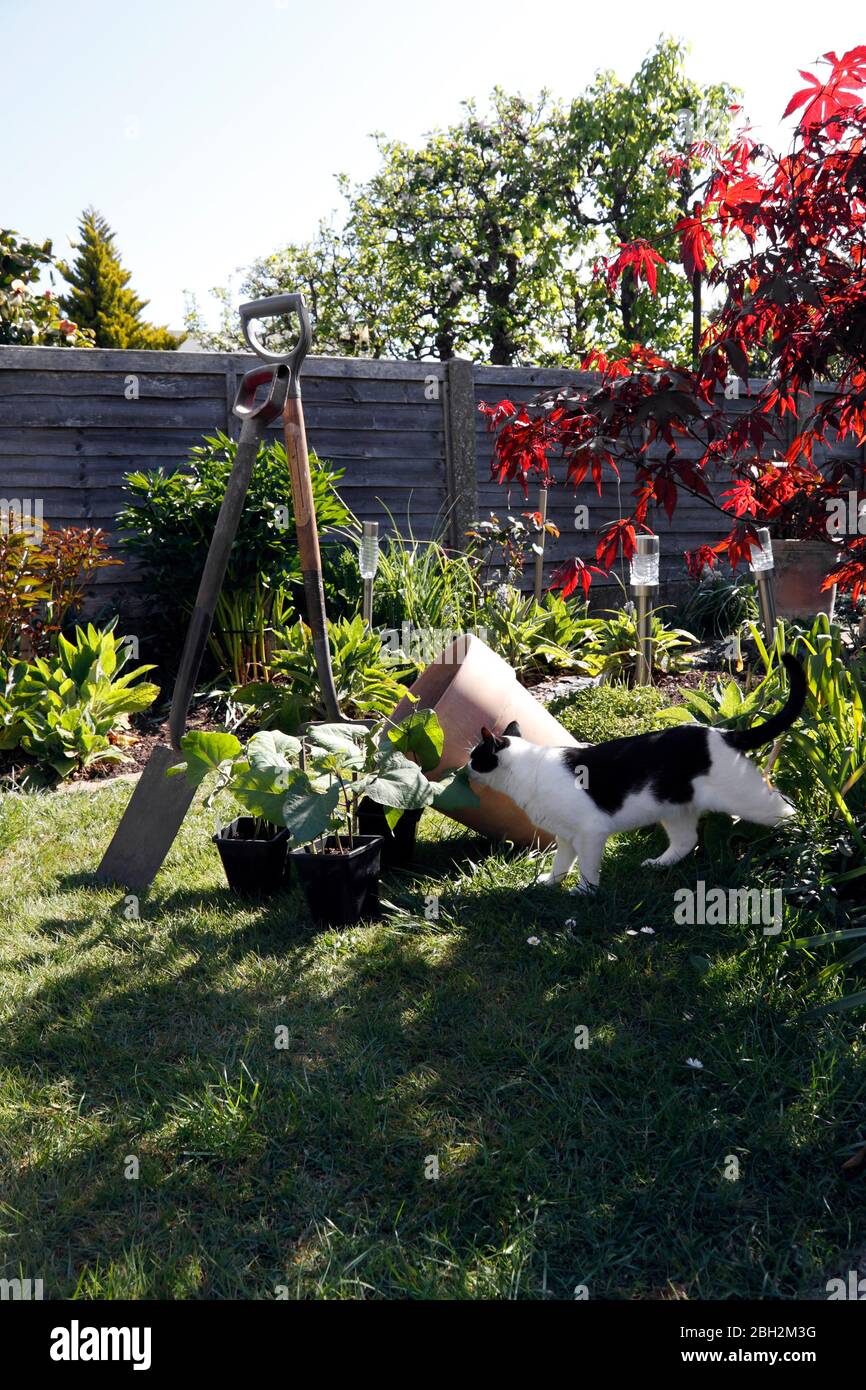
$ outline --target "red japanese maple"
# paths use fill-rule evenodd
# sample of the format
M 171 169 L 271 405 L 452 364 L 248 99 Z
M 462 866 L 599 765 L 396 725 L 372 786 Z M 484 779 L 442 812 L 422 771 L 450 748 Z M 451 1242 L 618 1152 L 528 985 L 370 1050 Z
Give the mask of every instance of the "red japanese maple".
M 700 159 L 711 167 L 702 198 L 670 230 L 684 272 L 726 292 L 722 308 L 703 336 L 696 366 L 677 365 L 638 345 L 627 357 L 611 360 L 595 349 L 580 365 L 595 374 L 591 386 L 573 386 L 519 407 L 507 401 L 485 409 L 496 435 L 493 471 L 500 482 L 554 481 L 553 460 L 565 466 L 565 479 L 577 486 L 589 476 L 597 489 L 628 460 L 635 465 L 632 511 L 600 535 L 594 567 L 573 559 L 559 569 L 553 583 L 565 592 L 590 588 L 592 570 L 608 571 L 619 555 L 632 555 L 638 530 L 646 531 L 651 510 L 662 507 L 670 518 L 683 491 L 730 515 L 733 528 L 718 546 L 703 545 L 685 555 L 690 573 L 697 574 L 723 554 L 733 564 L 748 558 L 759 524 L 795 521 L 799 534 L 837 543 L 828 556 L 834 567 L 827 580 L 857 594 L 866 589 L 866 539 L 830 537 L 827 505 L 842 494 L 847 464 L 815 462 L 815 445 L 835 441 L 866 442 L 866 45 L 841 55 L 825 54 L 821 74 L 801 73 L 807 85 L 793 96 L 786 113 L 800 112 L 790 152 L 777 156 L 742 131 L 724 150 L 701 143 Z M 621 245 L 601 269 L 611 290 L 626 272 L 653 294 L 662 253 L 643 240 Z M 725 411 L 721 387 L 734 376 L 745 383 L 748 408 L 734 416 Z M 734 230 L 746 251 L 730 262 L 715 258 L 714 228 L 721 239 Z M 749 361 L 759 350 L 769 366 L 766 383 L 749 392 Z M 833 384 L 817 403 L 809 393 L 817 380 Z M 718 502 L 713 499 L 710 482 L 721 478 L 728 483 Z M 681 162 L 667 160 L 673 178 L 682 172 Z

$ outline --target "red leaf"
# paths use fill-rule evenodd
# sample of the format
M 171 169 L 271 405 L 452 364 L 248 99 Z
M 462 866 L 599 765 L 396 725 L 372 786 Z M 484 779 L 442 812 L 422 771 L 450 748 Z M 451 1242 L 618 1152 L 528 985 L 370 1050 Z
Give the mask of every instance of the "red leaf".
M 587 596 L 592 580 L 592 572 L 603 573 L 597 566 L 586 565 L 579 557 L 572 557 L 557 568 L 551 576 L 551 588 L 560 590 L 563 598 L 568 598 L 579 586 L 582 590 L 583 596 Z

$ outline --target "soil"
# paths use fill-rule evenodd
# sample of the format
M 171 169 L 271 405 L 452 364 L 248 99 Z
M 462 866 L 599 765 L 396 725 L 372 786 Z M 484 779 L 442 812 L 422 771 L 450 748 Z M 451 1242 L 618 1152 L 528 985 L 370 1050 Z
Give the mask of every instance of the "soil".
M 157 744 L 169 741 L 168 716 L 142 714 L 133 716 L 124 728 L 118 729 L 110 738 L 124 756 L 123 761 L 100 762 L 66 779 L 61 785 L 67 787 L 80 783 L 100 783 L 123 776 L 128 777 L 142 771 Z M 186 728 L 207 731 L 224 729 L 224 722 L 216 716 L 216 707 L 214 701 L 203 701 L 190 711 Z M 0 785 L 12 777 L 19 784 L 30 764 L 14 752 L 0 754 Z

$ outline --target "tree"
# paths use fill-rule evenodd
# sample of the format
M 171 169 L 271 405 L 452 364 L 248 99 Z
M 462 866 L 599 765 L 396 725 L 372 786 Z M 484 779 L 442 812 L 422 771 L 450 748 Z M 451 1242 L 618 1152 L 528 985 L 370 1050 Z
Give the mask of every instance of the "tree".
M 244 279 L 243 292 L 252 296 L 302 288 L 314 313 L 316 346 L 323 352 L 443 359 L 462 353 L 505 364 L 523 361 L 553 364 L 572 359 L 600 338 L 651 341 L 663 350 L 687 338 L 690 296 L 682 275 L 665 273 L 658 298 L 641 303 L 625 288 L 616 312 L 591 275 L 592 260 L 620 242 L 655 236 L 680 205 L 680 193 L 668 180 L 663 152 L 676 144 L 685 114 L 695 128 L 725 129 L 731 92 L 723 86 L 700 88 L 685 77 L 682 46 L 663 39 L 628 85 L 601 73 L 587 93 L 568 104 L 556 103 L 545 92 L 534 102 L 495 89 L 486 115 L 469 101 L 459 123 L 431 134 L 419 148 L 376 136 L 380 167 L 370 181 L 357 186 L 338 180 L 346 212 L 341 225 L 322 223 L 312 243 L 290 246 L 253 264 Z M 227 291 L 217 291 L 223 322 L 211 335 L 194 300 L 187 321 L 190 331 L 209 346 L 227 348 L 239 342 Z
M 53 265 L 52 244 L 49 239 L 41 243 L 32 242 L 13 231 L 0 229 L 0 344 L 92 347 L 92 336 L 63 315 L 53 288 L 38 285 L 44 267 L 50 271 Z
M 140 317 L 148 302 L 139 298 L 129 286 L 131 273 L 124 269 L 115 246 L 115 236 L 105 218 L 92 206 L 83 212 L 79 226 L 80 242 L 72 244 L 77 256 L 72 264 L 58 263 L 61 272 L 72 288 L 60 301 L 68 315 L 94 332 L 97 347 L 173 350 L 179 345 L 167 328 L 154 326 Z
M 784 114 L 801 111 L 790 151 L 781 156 L 754 142 L 746 127 L 726 147 L 696 152 L 713 167 L 704 198 L 672 227 L 678 256 L 687 274 L 702 273 L 727 296 L 704 336 L 697 368 L 675 363 L 639 346 L 617 359 L 593 351 L 582 364 L 601 373 L 589 389 L 570 389 L 519 409 L 506 400 L 486 410 L 497 432 L 494 470 L 501 481 L 552 480 L 551 460 L 561 449 L 567 479 L 577 485 L 589 475 L 600 491 L 604 477 L 630 459 L 636 470 L 632 512 L 602 529 L 593 567 L 576 557 L 563 564 L 554 582 L 566 593 L 590 587 L 593 569 L 608 571 L 620 554 L 632 558 L 638 531 L 649 532 L 650 509 L 662 508 L 671 518 L 682 492 L 701 498 L 731 518 L 731 530 L 716 546 L 685 553 L 688 569 L 696 576 L 724 555 L 734 567 L 750 555 L 759 525 L 787 524 L 804 536 L 826 541 L 832 569 L 824 584 L 850 590 L 855 600 L 866 588 L 866 535 L 837 523 L 846 510 L 849 464 L 841 459 L 818 462 L 816 447 L 852 439 L 860 447 L 866 442 L 866 131 L 866 46 L 824 55 L 825 76 L 808 73 Z M 625 245 L 606 267 L 605 284 L 615 289 L 627 275 L 635 293 L 652 293 L 658 263 L 665 259 L 647 241 Z M 749 405 L 735 416 L 726 415 L 720 387 L 739 377 Z M 711 258 L 717 237 L 732 232 L 738 236 L 744 251 L 728 264 Z M 766 364 L 768 379 L 750 394 L 750 358 L 758 352 Z M 721 475 L 729 485 L 717 504 L 708 483 Z M 817 404 L 810 390 L 817 379 L 832 385 Z

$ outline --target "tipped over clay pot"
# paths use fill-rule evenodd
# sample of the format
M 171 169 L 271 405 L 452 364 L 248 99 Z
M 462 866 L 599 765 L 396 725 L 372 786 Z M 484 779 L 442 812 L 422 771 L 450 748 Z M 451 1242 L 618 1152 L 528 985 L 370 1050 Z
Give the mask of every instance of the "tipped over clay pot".
M 448 770 L 465 764 L 473 747 L 480 741 L 482 725 L 499 734 L 515 719 L 527 741 L 543 746 L 577 746 L 577 742 L 527 689 L 520 685 L 511 667 L 479 639 L 471 634 L 459 637 L 430 663 L 411 688 L 415 703 L 404 697 L 391 716 L 396 721 L 410 714 L 413 708 L 431 708 L 436 712 L 445 734 L 443 755 L 438 767 L 429 774 L 434 782 Z M 519 845 L 548 845 L 552 837 L 536 828 L 510 798 L 490 788 L 474 785 L 481 805 L 449 814 L 456 820 L 492 838 L 511 840 Z

